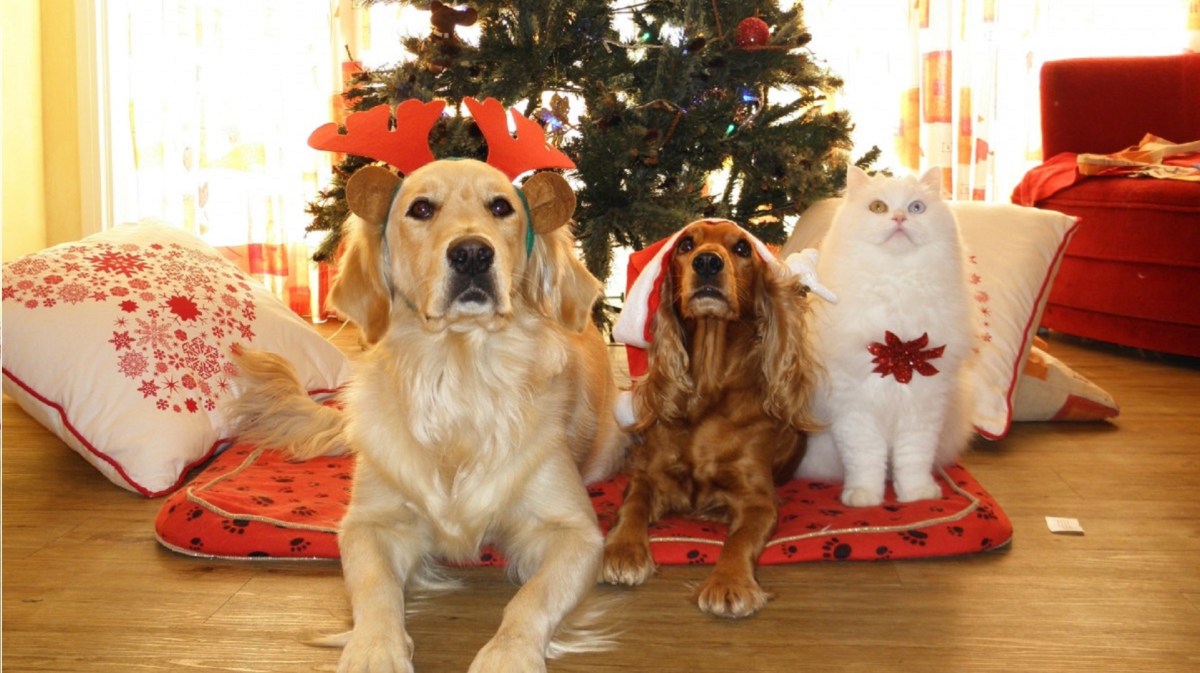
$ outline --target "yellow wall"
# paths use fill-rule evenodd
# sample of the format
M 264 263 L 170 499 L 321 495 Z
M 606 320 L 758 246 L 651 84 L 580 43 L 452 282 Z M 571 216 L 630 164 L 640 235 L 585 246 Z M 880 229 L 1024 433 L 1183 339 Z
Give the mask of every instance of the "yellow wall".
M 2 138 L 3 156 L 3 260 L 8 261 L 51 245 L 81 238 L 78 112 L 76 85 L 75 0 L 4 0 L 3 54 Z
M 5 0 L 3 33 L 0 37 L 2 45 L 3 82 L 0 103 L 2 134 L 2 173 L 3 259 L 7 261 L 44 247 L 46 243 L 44 196 L 40 49 L 40 2 L 13 1 Z
M 80 163 L 78 113 L 75 7 L 76 0 L 41 0 L 41 32 L 42 98 L 46 236 L 48 245 L 80 239 L 82 235 L 80 207 Z

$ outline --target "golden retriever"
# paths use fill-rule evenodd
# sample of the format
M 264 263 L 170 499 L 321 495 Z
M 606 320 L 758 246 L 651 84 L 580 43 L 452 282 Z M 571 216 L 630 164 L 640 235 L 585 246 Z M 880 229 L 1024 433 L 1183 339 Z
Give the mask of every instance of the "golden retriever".
M 355 215 L 331 297 L 333 305 L 358 324 L 375 344 L 358 364 L 340 413 L 309 402 L 283 362 L 268 354 L 245 352 L 239 359 L 245 390 L 230 412 L 239 418 L 243 437 L 308 456 L 347 448 L 357 454 L 352 499 L 338 535 L 353 620 L 337 670 L 343 673 L 411 671 L 412 643 L 405 630 L 405 586 L 437 583 L 436 561 L 475 561 L 483 544 L 496 543 L 522 585 L 505 610 L 498 632 L 477 654 L 469 670 L 474 673 L 545 671 L 545 657 L 556 654 L 555 631 L 598 581 L 603 539 L 584 482 L 604 478 L 620 466 L 627 438 L 610 413 L 617 393 L 605 343 L 590 316 L 601 285 L 577 259 L 568 224 L 575 198 L 559 175 L 541 172 L 526 182 L 523 195 L 500 170 L 474 160 L 443 161 L 414 170 L 394 189 L 396 178 L 383 169 L 361 168 L 347 184 L 347 199 Z
M 617 522 L 606 540 L 603 574 L 609 583 L 637 585 L 655 572 L 648 541 L 648 524 L 671 512 L 727 520 L 731 529 L 714 569 L 693 596 L 701 610 L 722 617 L 746 617 L 763 607 L 769 598 L 756 581 L 753 568 L 776 524 L 775 485 L 788 480 L 803 455 L 806 431 L 814 427 L 808 412 L 808 394 L 815 368 L 806 341 L 807 288 L 779 264 L 763 258 L 770 253 L 733 222 L 704 220 L 686 226 L 667 252 L 659 305 L 652 318 L 647 373 L 633 388 L 634 429 L 644 440 L 631 448 L 630 480 Z

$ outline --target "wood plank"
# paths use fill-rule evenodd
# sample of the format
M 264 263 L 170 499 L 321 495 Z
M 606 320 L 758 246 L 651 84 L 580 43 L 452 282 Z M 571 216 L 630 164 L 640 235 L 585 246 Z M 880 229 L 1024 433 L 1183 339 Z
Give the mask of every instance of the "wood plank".
M 574 655 L 549 663 L 551 673 L 627 671 L 910 671 L 1169 672 L 1200 670 L 1200 431 L 1200 363 L 1138 353 L 1051 335 L 1050 352 L 1113 393 L 1123 408 L 1121 417 L 1110 423 L 1018 423 L 1001 442 L 978 441 L 964 461 L 1010 516 L 1016 532 L 1008 552 L 926 561 L 806 564 L 760 568 L 760 581 L 777 596 L 761 614 L 741 622 L 715 619 L 699 613 L 688 598 L 709 567 L 667 567 L 636 589 L 600 588 L 601 594 L 615 598 L 604 621 L 622 632 L 611 652 Z M 239 562 L 198 559 L 166 551 L 153 540 L 153 520 L 161 504 L 116 488 L 6 398 L 3 404 L 3 654 L 5 671 L 95 672 L 240 671 L 265 673 L 336 670 L 338 652 L 304 644 L 312 637 L 347 628 L 350 614 L 337 562 Z M 463 671 L 493 632 L 515 587 L 500 569 L 457 569 L 464 588 L 415 600 L 410 622 L 418 671 Z M 1079 517 L 1087 533 L 1082 537 L 1055 536 L 1045 528 L 1045 515 Z M 358 355 L 355 330 L 330 324 L 319 327 L 354 358 Z M 623 376 L 623 350 L 612 349 L 614 368 Z

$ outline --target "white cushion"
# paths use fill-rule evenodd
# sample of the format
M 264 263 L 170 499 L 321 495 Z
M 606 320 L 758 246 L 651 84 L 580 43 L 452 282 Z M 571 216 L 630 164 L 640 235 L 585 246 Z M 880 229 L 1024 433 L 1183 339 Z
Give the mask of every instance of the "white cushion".
M 346 382 L 350 368 L 345 356 L 251 277 L 246 276 L 215 249 L 180 229 L 153 223 L 120 226 L 73 243 L 61 244 L 4 265 L 3 308 L 3 391 L 117 485 L 147 496 L 164 495 L 181 485 L 190 470 L 214 454 L 230 430 L 218 403 L 230 394 L 235 368 L 228 357 L 234 344 L 277 352 L 293 362 L 310 392 L 331 391 Z

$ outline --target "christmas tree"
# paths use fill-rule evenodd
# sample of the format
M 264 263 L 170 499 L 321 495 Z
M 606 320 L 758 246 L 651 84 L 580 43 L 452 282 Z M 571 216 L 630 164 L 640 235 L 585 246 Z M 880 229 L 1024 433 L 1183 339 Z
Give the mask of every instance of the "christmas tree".
M 782 10 L 777 2 L 739 0 L 635 0 L 613 3 L 589 0 L 477 0 L 469 7 L 431 3 L 431 36 L 406 40 L 404 47 L 418 58 L 394 67 L 362 73 L 345 93 L 356 111 L 411 98 L 447 100 L 449 111 L 429 136 L 435 157 L 486 157 L 483 139 L 460 107 L 463 97 L 493 97 L 543 123 L 549 139 L 575 161 L 578 169 L 568 175 L 578 189 L 577 232 L 586 266 L 603 281 L 611 274 L 612 250 L 619 245 L 639 249 L 703 215 L 737 220 L 766 242 L 781 243 L 787 237 L 785 218 L 841 190 L 849 156 L 851 121 L 846 113 L 825 109 L 826 98 L 842 83 L 812 60 L 805 47 L 811 37 L 804 28 L 800 3 Z M 320 262 L 334 256 L 347 210 L 342 196 L 346 177 L 371 160 L 349 155 L 335 168 L 333 183 L 309 208 L 314 219 L 309 229 L 331 232 L 314 257 Z M 477 45 L 465 43 L 454 34 L 454 27 L 479 21 L 481 32 Z M 865 167 L 875 160 L 874 148 L 854 163 Z

